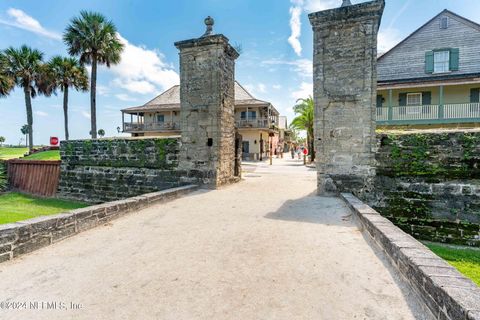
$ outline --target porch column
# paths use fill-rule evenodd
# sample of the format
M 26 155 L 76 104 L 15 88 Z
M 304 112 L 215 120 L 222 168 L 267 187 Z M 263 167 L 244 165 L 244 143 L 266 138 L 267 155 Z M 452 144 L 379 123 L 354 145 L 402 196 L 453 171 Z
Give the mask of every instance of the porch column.
M 248 123 L 248 105 L 246 108 L 246 123 Z
M 122 110 L 122 131 L 125 131 L 125 124 L 124 113 Z
M 388 121 L 392 121 L 393 119 L 393 91 L 394 90 L 390 89 L 388 91 Z
M 443 85 L 439 87 L 439 104 L 438 115 L 438 119 L 444 119 L 444 87 Z

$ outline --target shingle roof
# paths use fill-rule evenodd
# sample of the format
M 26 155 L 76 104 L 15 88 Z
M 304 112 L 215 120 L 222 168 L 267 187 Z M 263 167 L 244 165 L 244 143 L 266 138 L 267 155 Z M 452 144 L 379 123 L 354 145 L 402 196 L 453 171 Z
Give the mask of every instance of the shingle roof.
M 145 104 L 141 106 L 127 108 L 122 110 L 124 112 L 136 112 L 161 111 L 180 110 L 180 85 L 176 85 L 164 92 Z M 264 101 L 255 98 L 242 86 L 235 80 L 235 105 L 238 106 L 250 105 L 255 106 L 267 106 L 272 105 L 268 102 Z

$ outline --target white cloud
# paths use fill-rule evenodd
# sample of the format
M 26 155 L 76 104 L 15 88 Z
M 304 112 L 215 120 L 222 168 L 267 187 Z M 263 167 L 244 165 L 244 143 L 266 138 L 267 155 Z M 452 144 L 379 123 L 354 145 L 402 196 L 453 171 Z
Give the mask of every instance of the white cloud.
M 156 93 L 159 89 L 165 90 L 179 83 L 179 76 L 173 67 L 164 62 L 164 56 L 159 52 L 155 50 L 150 50 L 142 46 L 136 46 L 130 43 L 124 38 L 118 34 L 121 41 L 125 46 L 121 59 L 121 62 L 117 65 L 112 66 L 111 71 L 118 76 L 113 82 L 118 86 L 132 92 L 143 94 Z
M 291 34 L 289 38 L 288 37 L 288 42 L 292 47 L 295 52 L 300 57 L 302 52 L 302 47 L 299 39 L 301 35 L 301 21 L 302 7 L 298 6 L 294 6 L 290 8 L 290 22 Z M 293 2 L 295 3 L 300 4 L 302 2 L 297 0 Z
M 57 40 L 61 40 L 62 38 L 61 34 L 48 30 L 41 25 L 38 21 L 21 10 L 13 8 L 7 9 L 7 14 L 12 20 L 6 20 L 0 19 L 0 24 L 2 24 L 18 28 L 25 30 L 53 39 Z
M 305 77 L 312 77 L 313 73 L 313 65 L 311 60 L 309 59 L 288 60 L 270 59 L 272 60 L 268 60 L 262 61 L 262 64 L 267 65 L 285 65 L 292 66 L 294 71 L 298 73 L 300 76 Z
M 401 41 L 402 39 L 400 32 L 397 29 L 393 28 L 388 28 L 384 30 L 380 30 L 378 34 L 378 54 L 380 55 L 388 51 Z
M 131 97 L 127 94 L 116 94 L 115 97 L 120 100 L 125 101 L 136 101 L 136 99 Z
M 89 119 L 91 119 L 91 115 L 90 112 L 85 111 L 81 111 L 81 115 L 86 118 Z
M 305 11 L 309 12 L 313 12 L 325 10 L 339 7 L 343 1 L 339 0 L 306 0 L 304 6 Z
M 48 113 L 41 111 L 35 111 L 34 114 L 39 116 L 44 117 L 48 116 Z
M 106 86 L 102 85 L 98 85 L 97 83 L 96 91 L 99 95 L 106 96 L 108 96 L 110 91 L 110 89 Z
M 313 83 L 303 82 L 302 82 L 299 89 L 291 93 L 291 97 L 296 100 L 303 98 L 308 98 L 309 96 L 313 96 Z
M 264 93 L 266 92 L 266 85 L 262 83 L 260 83 L 259 85 L 258 83 L 258 88 L 259 92 Z

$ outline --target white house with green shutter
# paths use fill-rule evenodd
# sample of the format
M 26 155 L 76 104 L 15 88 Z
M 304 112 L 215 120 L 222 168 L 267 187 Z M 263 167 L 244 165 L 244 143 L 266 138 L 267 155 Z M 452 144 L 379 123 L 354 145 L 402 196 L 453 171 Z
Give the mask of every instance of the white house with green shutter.
M 379 57 L 378 62 L 377 125 L 433 125 L 460 124 L 464 126 L 478 126 L 480 122 L 480 106 L 479 102 L 480 82 L 480 25 L 448 10 L 444 10 L 406 38 L 392 49 Z

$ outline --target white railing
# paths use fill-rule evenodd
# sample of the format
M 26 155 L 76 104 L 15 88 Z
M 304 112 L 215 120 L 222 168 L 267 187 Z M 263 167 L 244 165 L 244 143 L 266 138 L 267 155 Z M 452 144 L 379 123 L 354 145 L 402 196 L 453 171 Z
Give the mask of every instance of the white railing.
M 141 124 L 143 123 L 131 123 L 125 122 L 124 125 L 124 132 L 146 131 L 169 131 L 180 130 L 180 124 L 176 122 L 153 123 Z
M 269 126 L 269 122 L 267 118 L 253 118 L 255 119 L 251 119 L 245 120 L 247 119 L 241 119 L 236 121 L 236 124 L 238 128 L 268 128 Z
M 463 119 L 480 118 L 480 103 L 468 103 L 464 104 L 448 104 L 444 106 L 444 119 Z
M 422 121 L 422 123 L 437 122 L 451 122 L 456 119 L 463 121 L 471 119 L 475 119 L 480 121 L 480 103 L 465 103 L 463 104 L 447 104 L 442 106 L 438 105 L 406 106 L 393 106 L 390 110 L 386 107 L 377 108 L 376 113 L 376 120 L 380 122 L 397 122 Z

